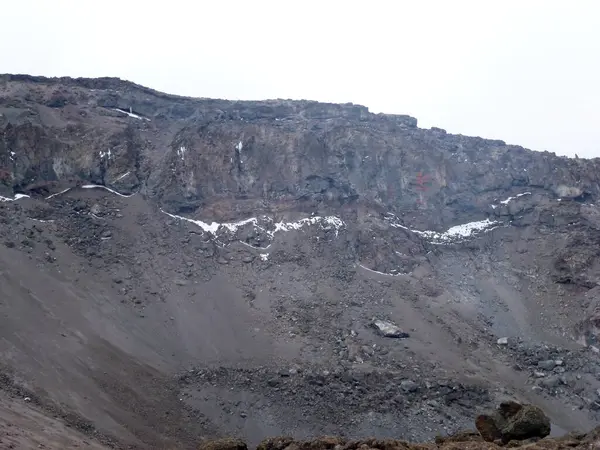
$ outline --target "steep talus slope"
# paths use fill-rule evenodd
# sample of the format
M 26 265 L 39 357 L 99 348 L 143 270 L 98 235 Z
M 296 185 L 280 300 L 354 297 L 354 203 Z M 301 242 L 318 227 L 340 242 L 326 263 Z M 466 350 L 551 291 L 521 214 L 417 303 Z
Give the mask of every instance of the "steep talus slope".
M 468 427 L 478 409 L 508 395 L 538 404 L 550 414 L 556 430 L 589 429 L 599 418 L 600 361 L 597 354 L 600 211 L 598 205 L 600 160 L 570 159 L 485 139 L 451 135 L 440 129 L 420 130 L 411 116 L 372 115 L 365 107 L 300 101 L 235 102 L 171 96 L 116 79 L 55 79 L 8 75 L 0 76 L 0 294 L 0 346 L 7 375 L 39 398 L 40 409 L 58 408 L 68 420 L 89 424 L 82 431 L 104 435 L 106 444 L 161 448 L 192 445 L 203 438 L 236 434 L 255 444 L 267 435 L 292 434 L 300 439 L 322 433 L 424 439 Z M 392 322 L 409 335 L 401 339 L 382 336 L 374 327 L 375 320 Z

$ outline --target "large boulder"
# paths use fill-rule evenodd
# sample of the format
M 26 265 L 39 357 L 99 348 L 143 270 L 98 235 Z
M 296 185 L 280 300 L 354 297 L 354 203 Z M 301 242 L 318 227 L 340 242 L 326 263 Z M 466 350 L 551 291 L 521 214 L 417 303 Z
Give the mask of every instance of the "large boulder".
M 512 401 L 508 401 L 500 404 L 499 408 L 495 411 L 489 414 L 484 414 L 477 417 L 476 422 L 476 427 L 483 439 L 489 442 L 500 441 L 507 443 L 514 440 L 521 441 L 536 438 L 544 438 L 550 434 L 550 420 L 541 409 L 536 406 L 528 404 L 522 404 Z

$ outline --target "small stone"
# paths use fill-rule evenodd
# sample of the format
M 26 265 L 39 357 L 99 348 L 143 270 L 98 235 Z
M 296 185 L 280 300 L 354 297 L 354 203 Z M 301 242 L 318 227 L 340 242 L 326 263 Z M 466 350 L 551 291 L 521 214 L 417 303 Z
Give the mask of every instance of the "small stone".
M 541 385 L 547 388 L 554 388 L 560 385 L 560 381 L 559 377 L 555 376 L 549 376 L 549 377 L 542 379 L 540 382 Z
M 538 361 L 537 366 L 539 368 L 542 370 L 547 370 L 545 371 L 552 370 L 555 366 L 556 365 L 554 360 L 546 360 L 542 361 Z
M 547 375 L 543 372 L 539 371 L 534 371 L 534 376 L 537 378 L 542 378 L 546 376 Z
M 245 418 L 247 417 L 247 413 L 245 412 L 241 412 L 240 415 L 240 417 Z
M 279 380 L 275 378 L 272 378 L 268 380 L 267 383 L 270 387 L 275 387 L 279 385 L 280 383 L 280 381 Z
M 498 339 L 497 342 L 498 345 L 508 345 L 508 337 L 502 337 Z
M 418 390 L 418 384 L 411 380 L 403 380 L 401 383 L 401 388 L 406 392 L 414 392 Z

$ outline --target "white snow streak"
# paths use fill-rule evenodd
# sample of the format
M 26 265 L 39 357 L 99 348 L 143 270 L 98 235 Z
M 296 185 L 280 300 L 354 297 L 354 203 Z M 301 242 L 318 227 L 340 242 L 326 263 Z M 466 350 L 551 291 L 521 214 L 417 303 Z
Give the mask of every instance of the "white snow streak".
M 117 178 L 115 181 L 118 181 L 124 178 L 130 174 L 131 172 L 129 171 L 125 173 Z
M 306 225 L 313 225 L 318 223 L 323 222 L 334 227 L 336 231 L 336 237 L 340 231 L 338 230 L 344 226 L 344 224 L 342 220 L 334 216 L 320 217 L 322 216 L 313 216 L 313 217 L 301 219 L 296 222 L 283 222 L 275 223 L 275 230 L 270 234 L 272 235 L 278 231 L 282 231 L 299 230 Z
M 194 224 L 202 228 L 206 232 L 210 233 L 214 235 L 221 225 L 217 222 L 213 222 L 209 224 L 199 220 L 195 220 L 171 214 L 161 209 L 161 212 L 173 218 L 183 220 Z
M 242 141 L 238 141 L 240 142 L 236 145 L 236 149 L 240 154 L 243 148 L 243 144 Z
M 443 233 L 438 233 L 430 231 L 422 232 L 428 235 L 435 239 L 441 240 L 445 240 L 456 237 L 468 237 L 475 233 L 475 232 L 484 230 L 492 226 L 498 222 L 494 221 L 491 221 L 488 219 L 480 221 L 472 222 L 455 226 L 452 227 Z
M 185 146 L 181 146 L 177 151 L 178 156 L 180 156 L 181 160 L 184 161 L 185 154 L 187 150 Z
M 449 242 L 464 238 L 470 237 L 481 231 L 491 231 L 493 225 L 498 224 L 499 222 L 486 219 L 484 220 L 478 221 L 454 226 L 443 232 L 413 230 L 399 224 L 391 224 L 391 226 L 408 230 L 425 238 L 435 241 Z
M 91 189 L 98 188 L 106 190 L 112 193 L 121 197 L 128 198 L 135 194 L 132 194 L 128 195 L 122 194 L 116 191 L 105 186 L 99 185 L 82 185 L 84 186 L 80 186 L 84 189 Z
M 359 264 L 359 267 L 363 268 L 363 269 L 368 271 L 374 273 L 387 276 L 393 276 L 408 275 L 410 274 L 402 273 L 394 273 L 396 274 L 380 272 L 369 268 L 361 264 Z
M 273 223 L 269 229 L 259 225 L 259 219 L 255 217 L 236 222 L 226 223 L 221 223 L 213 222 L 209 224 L 200 220 L 191 219 L 181 216 L 174 215 L 162 210 L 160 211 L 173 218 L 187 221 L 201 227 L 204 231 L 214 235 L 222 228 L 223 228 L 234 234 L 240 228 L 251 223 L 257 228 L 262 230 L 271 237 L 276 233 L 282 231 L 299 230 L 308 225 L 323 224 L 325 229 L 331 229 L 328 227 L 335 227 L 337 237 L 340 229 L 344 226 L 344 222 L 339 218 L 332 216 L 323 217 L 319 216 L 315 216 L 308 218 L 301 219 L 295 222 L 281 222 Z M 261 221 L 268 222 L 273 222 L 273 219 L 264 216 Z
M 126 111 L 118 108 L 114 108 L 115 111 L 118 111 L 127 115 L 132 118 L 138 119 L 139 120 L 143 120 L 150 121 L 150 119 L 140 116 L 131 112 Z
M 71 188 L 68 188 L 53 194 L 47 197 L 46 196 L 46 200 L 50 199 L 54 197 L 65 193 L 71 190 Z
M 526 195 L 531 195 L 531 192 L 524 192 L 526 193 L 517 194 L 516 197 L 509 197 L 506 199 L 499 202 L 502 204 L 508 204 L 508 203 L 516 198 Z
M 4 202 L 15 201 L 23 198 L 27 198 L 31 197 L 29 195 L 21 194 L 15 194 L 15 197 L 13 198 L 4 197 L 0 196 L 0 202 Z
M 271 244 L 267 245 L 266 247 L 254 246 L 246 242 L 240 240 L 239 242 L 244 245 L 253 249 L 265 250 L 271 247 Z

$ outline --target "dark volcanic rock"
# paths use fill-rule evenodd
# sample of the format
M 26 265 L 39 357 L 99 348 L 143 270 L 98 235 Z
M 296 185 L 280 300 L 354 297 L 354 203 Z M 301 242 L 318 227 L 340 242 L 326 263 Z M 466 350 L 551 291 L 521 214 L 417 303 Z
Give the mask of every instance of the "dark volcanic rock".
M 533 405 L 522 405 L 513 401 L 500 404 L 498 410 L 492 414 L 478 416 L 476 420 L 476 426 L 482 437 L 489 442 L 494 442 L 498 440 L 507 443 L 512 440 L 524 440 L 534 438 L 544 438 L 550 434 L 550 420 L 541 409 Z

